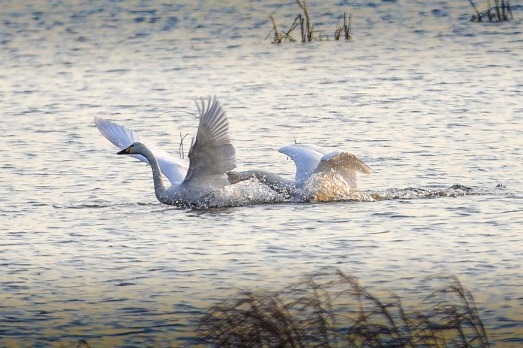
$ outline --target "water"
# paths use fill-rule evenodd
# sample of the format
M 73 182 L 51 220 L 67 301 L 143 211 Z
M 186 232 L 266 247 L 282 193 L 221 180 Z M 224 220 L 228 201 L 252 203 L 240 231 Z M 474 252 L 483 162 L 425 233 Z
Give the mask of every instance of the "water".
M 331 267 L 340 268 L 376 291 L 391 291 L 414 302 L 428 294 L 421 290 L 430 276 L 453 273 L 472 291 L 494 346 L 520 346 L 523 341 L 522 283 L 523 245 L 523 182 L 521 176 L 523 139 L 521 95 L 523 80 L 521 7 L 513 3 L 514 21 L 498 24 L 468 22 L 472 13 L 467 1 L 356 1 L 308 2 L 316 27 L 332 33 L 339 14 L 352 13 L 353 42 L 318 41 L 310 44 L 288 43 L 278 46 L 263 40 L 271 28 L 265 20 L 274 9 L 277 22 L 286 29 L 299 11 L 293 2 L 233 2 L 226 6 L 216 0 L 184 3 L 77 1 L 56 2 L 3 1 L 0 7 L 0 86 L 2 163 L 0 173 L 1 231 L 3 236 L 0 251 L 0 341 L 3 346 L 73 345 L 82 338 L 94 346 L 184 345 L 192 338 L 196 320 L 213 303 L 242 289 L 279 289 L 304 274 Z M 141 132 L 176 154 L 181 134 L 194 134 L 196 127 L 194 99 L 217 94 L 228 113 L 240 170 L 256 167 L 292 176 L 293 163 L 275 150 L 295 140 L 353 152 L 376 171 L 359 179 L 360 189 L 386 197 L 376 202 L 340 202 L 320 204 L 271 204 L 204 210 L 188 210 L 161 205 L 154 199 L 150 168 L 129 158 L 116 157 L 116 149 L 96 131 L 93 116 L 107 117 Z M 472 191 L 444 194 L 455 184 L 471 187 Z

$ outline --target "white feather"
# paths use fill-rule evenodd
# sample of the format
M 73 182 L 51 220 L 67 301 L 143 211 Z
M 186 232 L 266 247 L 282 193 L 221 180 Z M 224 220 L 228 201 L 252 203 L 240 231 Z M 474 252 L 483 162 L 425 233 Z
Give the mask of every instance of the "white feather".
M 161 171 L 169 180 L 171 184 L 178 184 L 182 182 L 187 174 L 188 164 L 186 160 L 180 159 L 158 148 L 155 144 L 136 132 L 123 126 L 106 119 L 95 117 L 94 120 L 96 126 L 103 136 L 116 146 L 121 150 L 136 142 L 141 142 L 149 148 L 156 158 L 160 167 Z M 148 160 L 144 156 L 137 154 L 132 154 L 131 156 L 138 159 L 148 164 Z

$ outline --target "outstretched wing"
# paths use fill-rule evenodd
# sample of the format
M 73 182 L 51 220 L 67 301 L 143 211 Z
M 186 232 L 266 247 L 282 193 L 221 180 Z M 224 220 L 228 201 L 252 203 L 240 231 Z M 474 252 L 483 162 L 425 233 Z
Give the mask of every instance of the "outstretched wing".
M 207 104 L 201 98 L 201 105 L 196 103 L 198 108 L 200 121 L 196 137 L 191 147 L 188 155 L 190 164 L 185 182 L 200 180 L 204 181 L 214 176 L 224 174 L 228 171 L 236 168 L 235 150 L 232 144 L 228 133 L 229 127 L 229 123 L 224 110 L 219 102 L 216 98 L 212 99 L 209 97 Z
M 186 175 L 187 171 L 187 164 L 182 160 L 172 156 L 166 152 L 158 148 L 152 143 L 136 132 L 123 126 L 113 122 L 96 116 L 94 119 L 96 126 L 103 136 L 120 149 L 123 149 L 135 142 L 140 142 L 147 146 L 154 154 L 159 164 L 161 171 L 169 180 L 173 184 L 182 182 Z M 148 163 L 147 159 L 140 155 L 130 155 L 144 162 Z
M 343 152 L 335 151 L 324 155 L 321 159 L 317 167 L 314 171 L 314 174 L 319 173 L 339 173 L 350 186 L 356 187 L 356 173 L 359 172 L 366 174 L 372 174 L 372 169 L 354 155 L 348 152 Z
M 296 166 L 296 172 L 295 179 L 297 186 L 307 180 L 317 167 L 323 156 L 329 152 L 329 151 L 322 147 L 310 144 L 290 144 L 279 149 L 280 152 L 290 157 L 294 162 Z

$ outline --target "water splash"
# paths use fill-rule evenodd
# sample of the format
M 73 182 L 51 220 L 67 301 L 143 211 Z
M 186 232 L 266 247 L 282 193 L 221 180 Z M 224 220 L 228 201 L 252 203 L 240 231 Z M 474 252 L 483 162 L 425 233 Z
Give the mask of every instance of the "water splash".
M 358 190 L 354 183 L 347 181 L 343 176 L 336 172 L 329 172 L 327 173 L 320 173 L 312 175 L 307 181 L 304 186 L 297 189 L 295 194 L 291 199 L 291 201 L 300 203 L 305 202 L 309 202 L 313 203 L 320 202 L 347 201 L 374 201 L 373 197 L 364 191 Z
M 348 184 L 341 176 L 314 176 L 307 184 L 297 190 L 293 196 L 289 196 L 278 193 L 254 178 L 226 187 L 210 195 L 200 204 L 194 205 L 193 208 L 205 209 L 210 208 L 247 206 L 252 205 L 275 204 L 306 203 L 342 202 L 368 202 L 392 200 L 434 199 L 444 197 L 455 197 L 490 194 L 485 190 L 477 189 L 458 184 L 443 189 L 405 188 L 393 188 L 382 191 L 360 190 Z
M 227 186 L 211 194 L 204 199 L 201 204 L 196 204 L 195 208 L 211 208 L 228 207 L 243 206 L 265 204 L 273 204 L 287 202 L 284 196 L 272 190 L 267 186 L 261 183 L 257 180 L 253 178 L 233 185 Z
M 423 199 L 429 199 L 443 197 L 457 197 L 471 195 L 479 195 L 483 193 L 470 187 L 458 184 L 456 184 L 448 188 L 442 189 L 435 189 L 431 190 L 427 189 L 410 187 L 406 188 L 394 188 L 388 189 L 382 192 L 375 192 L 369 191 L 368 193 L 375 201 L 392 200 L 400 200 Z

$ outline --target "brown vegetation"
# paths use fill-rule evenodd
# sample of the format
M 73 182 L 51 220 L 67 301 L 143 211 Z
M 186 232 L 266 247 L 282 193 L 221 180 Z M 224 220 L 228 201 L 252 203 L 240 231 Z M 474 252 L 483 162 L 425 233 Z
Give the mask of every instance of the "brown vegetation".
M 300 29 L 300 35 L 302 43 L 313 41 L 315 38 L 320 40 L 323 38 L 328 38 L 328 36 L 321 35 L 321 31 L 314 29 L 310 13 L 305 0 L 296 0 L 296 2 L 301 11 L 295 18 L 288 30 L 283 32 L 278 29 L 273 13 L 268 17 L 272 23 L 272 28 L 266 38 L 273 34 L 273 43 L 279 44 L 286 41 L 295 42 L 296 38 L 292 34 L 293 32 L 299 25 Z M 345 40 L 352 40 L 350 35 L 351 15 L 347 17 L 344 12 L 343 17 L 344 25 L 339 27 L 337 23 L 334 35 L 334 40 L 339 40 L 343 32 Z
M 471 17 L 471 21 L 477 22 L 481 22 L 486 21 L 493 22 L 508 21 L 509 19 L 513 19 L 513 17 L 510 5 L 509 0 L 494 0 L 494 6 L 491 6 L 490 0 L 487 0 L 487 10 L 480 12 L 479 11 L 472 0 L 468 0 L 476 13 Z
M 383 301 L 361 286 L 356 279 L 338 270 L 335 274 L 311 275 L 301 282 L 282 291 L 242 292 L 234 299 L 227 300 L 215 306 L 202 318 L 197 332 L 205 343 L 222 347 L 432 347 L 488 347 L 489 343 L 483 324 L 479 316 L 471 293 L 463 287 L 456 278 L 446 279 L 448 285 L 444 288 L 433 292 L 422 302 L 421 309 L 406 310 L 397 296 Z

